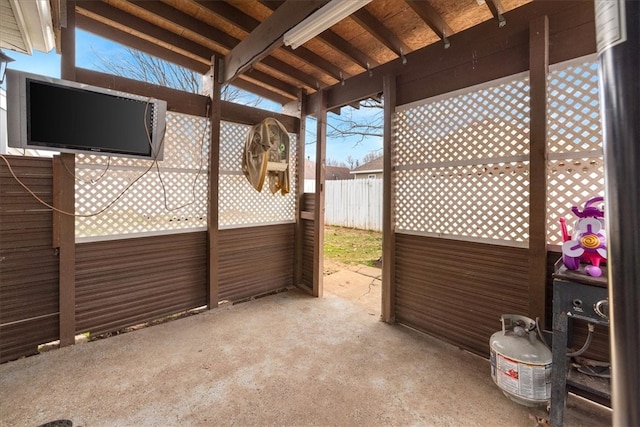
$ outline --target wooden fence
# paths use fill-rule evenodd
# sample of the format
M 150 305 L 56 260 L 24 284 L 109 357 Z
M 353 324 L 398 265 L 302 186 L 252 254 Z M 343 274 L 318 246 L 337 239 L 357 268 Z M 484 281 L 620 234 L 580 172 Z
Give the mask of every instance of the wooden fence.
M 326 181 L 325 200 L 325 224 L 363 229 L 367 230 L 382 231 L 382 179 L 363 179 L 361 180 L 348 180 Z

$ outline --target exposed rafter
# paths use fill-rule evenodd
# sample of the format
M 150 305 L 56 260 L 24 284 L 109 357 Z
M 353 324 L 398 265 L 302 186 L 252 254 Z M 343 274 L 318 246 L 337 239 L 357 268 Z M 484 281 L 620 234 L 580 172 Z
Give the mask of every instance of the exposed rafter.
M 194 58 L 193 56 L 187 56 L 178 51 L 156 43 L 146 38 L 142 38 L 122 28 L 117 28 L 109 24 L 104 17 L 99 21 L 95 19 L 96 15 L 79 6 L 77 8 L 76 23 L 77 27 L 107 39 L 112 40 L 129 47 L 149 54 L 205 75 L 210 69 L 210 54 L 205 57 Z M 285 103 L 293 98 L 289 93 L 285 95 L 276 90 L 266 88 L 244 79 L 240 79 L 233 84 L 240 88 L 280 103 Z M 82 2 L 83 7 L 86 3 L 99 3 L 97 2 Z M 151 29 L 149 24 L 144 28 Z M 161 34 L 154 31 L 156 35 Z
M 196 18 L 159 1 L 142 1 L 134 4 L 139 9 L 148 12 L 161 19 L 181 27 L 186 30 L 204 36 L 221 47 L 220 53 L 225 54 L 241 41 L 217 28 L 211 26 Z
M 84 15 L 84 9 L 79 9 L 76 18 L 76 26 L 81 29 L 101 37 L 112 40 L 128 47 L 145 52 L 151 55 L 176 64 L 199 73 L 204 74 L 209 71 L 210 65 L 202 61 L 192 59 L 165 47 L 156 44 L 109 25 L 108 23 L 97 21 L 91 17 Z
M 184 31 L 188 31 L 196 33 L 219 45 L 223 49 L 219 52 L 224 55 L 238 44 L 241 40 L 229 35 L 221 30 L 195 18 L 168 5 L 158 1 L 144 1 L 136 3 L 137 7 L 181 27 Z M 267 67 L 287 76 L 296 81 L 301 85 L 306 87 L 315 89 L 318 81 L 311 76 L 284 62 L 272 57 L 266 57 L 261 62 Z M 233 13 L 233 10 L 240 12 L 235 9 L 222 2 L 215 2 L 215 7 L 226 10 L 229 13 Z M 226 7 L 222 8 L 221 5 Z
M 346 40 L 329 29 L 317 35 L 317 39 L 330 46 L 351 61 L 359 65 L 364 69 L 370 69 L 379 65 L 378 61 L 365 54 L 356 48 Z M 276 9 L 284 2 L 280 0 L 260 0 L 261 3 L 272 10 Z
M 409 47 L 392 32 L 385 27 L 380 21 L 364 8 L 362 8 L 350 16 L 362 27 L 388 48 L 394 52 L 400 57 L 402 57 L 410 51 Z
M 490 10 L 492 14 L 498 21 L 501 28 L 506 24 L 506 20 L 503 15 L 504 13 L 504 8 L 502 4 L 501 0 L 486 0 L 486 5 Z
M 427 1 L 405 0 L 407 3 L 420 17 L 438 36 L 444 43 L 445 47 L 449 47 L 449 43 L 448 38 L 453 34 L 453 30 L 451 28 L 433 6 Z
M 77 21 L 80 28 L 203 74 L 211 70 L 212 55 L 227 60 L 227 78 L 235 76 L 234 85 L 285 105 L 303 93 L 312 94 L 321 89 L 331 91 L 327 99 L 332 107 L 349 104 L 368 96 L 375 96 L 380 89 L 371 90 L 361 87 L 379 81 L 388 63 L 399 57 L 411 61 L 413 51 L 426 47 L 436 41 L 434 34 L 446 42 L 454 27 L 458 32 L 479 24 L 490 16 L 485 8 L 502 24 L 509 11 L 533 0 L 488 0 L 484 2 L 472 2 L 463 8 L 459 8 L 459 0 L 436 0 L 421 0 L 375 0 L 295 50 L 281 45 L 283 34 L 329 0 L 77 0 Z M 49 0 L 61 6 L 56 25 L 63 26 L 62 0 Z M 580 2 L 567 0 L 567 7 Z M 406 65 L 421 67 L 425 64 Z M 434 31 L 427 30 L 423 22 Z M 339 93 L 329 88 L 339 88 Z
M 192 41 L 179 36 L 165 29 L 161 28 L 133 15 L 100 1 L 78 1 L 76 4 L 76 9 L 79 14 L 89 17 L 100 22 L 108 22 L 112 26 L 130 34 L 167 48 L 188 57 L 197 60 L 203 60 L 205 64 L 210 63 L 210 58 L 214 51 Z
M 219 1 L 198 0 L 198 4 L 213 13 L 220 18 L 242 30 L 250 34 L 260 25 L 260 21 L 257 20 L 241 11 L 226 3 Z M 287 47 L 286 51 L 291 55 L 322 72 L 330 76 L 335 80 L 339 82 L 341 70 L 329 61 L 322 57 L 303 47 L 294 50 Z M 319 83 L 316 79 L 316 84 L 312 86 L 314 90 L 318 88 Z
M 258 25 L 255 29 L 226 55 L 224 61 L 224 68 L 222 72 L 223 82 L 231 82 L 236 76 L 252 67 L 254 63 L 266 56 L 272 51 L 284 45 L 282 38 L 285 32 L 292 28 L 300 21 L 326 3 L 328 0 L 308 0 L 300 3 L 294 0 L 288 0 L 263 22 Z

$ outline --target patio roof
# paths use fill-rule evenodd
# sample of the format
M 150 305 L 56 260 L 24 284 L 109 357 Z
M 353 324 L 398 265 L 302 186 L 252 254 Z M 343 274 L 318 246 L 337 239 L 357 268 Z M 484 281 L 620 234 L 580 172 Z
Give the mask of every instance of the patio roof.
M 420 1 L 374 0 L 296 49 L 284 45 L 283 34 L 325 4 L 327 0 L 311 2 L 252 0 L 215 1 L 199 0 L 138 1 L 128 0 L 81 1 L 76 2 L 76 27 L 145 52 L 203 74 L 210 72 L 212 55 L 224 58 L 224 80 L 244 89 L 283 104 L 298 100 L 301 89 L 309 94 L 333 85 L 342 84 L 351 77 L 367 73 L 375 73 L 378 66 L 394 61 L 405 62 L 407 54 L 433 44 L 442 43 L 443 49 L 449 45 L 448 37 L 486 21 L 496 19 L 496 26 L 505 24 L 503 14 L 531 0 L 456 0 Z M 65 2 L 54 0 L 55 17 L 64 17 Z M 65 24 L 60 18 L 54 24 L 58 33 Z

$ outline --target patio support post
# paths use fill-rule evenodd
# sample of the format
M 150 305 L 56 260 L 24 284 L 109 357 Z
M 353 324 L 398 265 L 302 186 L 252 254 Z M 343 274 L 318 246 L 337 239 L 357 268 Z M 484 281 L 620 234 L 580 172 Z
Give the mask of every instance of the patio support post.
M 209 112 L 211 130 L 210 139 L 209 159 L 208 206 L 208 271 L 207 304 L 209 309 L 218 307 L 219 285 L 219 215 L 218 211 L 219 203 L 219 174 L 220 140 L 221 100 L 221 65 L 223 58 L 214 55 L 211 60 L 212 64 L 212 80 L 213 78 L 211 101 Z
M 606 2 L 600 1 L 595 3 L 596 23 L 600 73 L 600 94 L 603 123 L 605 174 L 605 214 L 607 231 L 610 337 L 611 349 L 613 426 L 640 426 L 640 313 L 638 309 L 640 302 L 640 192 L 638 187 L 640 180 L 640 69 L 640 2 L 634 1 Z
M 76 327 L 75 316 L 75 216 L 53 211 L 53 247 L 58 248 L 59 264 L 59 335 L 61 347 L 75 344 L 75 332 Z M 75 182 L 73 177 L 66 169 L 73 171 L 75 167 L 75 154 L 64 153 L 53 158 L 53 205 L 59 210 L 70 213 L 75 212 Z M 67 0 L 66 5 L 66 26 L 61 28 L 61 78 L 75 82 L 75 0 Z
M 323 293 L 323 259 L 325 204 L 325 174 L 326 148 L 327 98 L 325 90 L 321 90 L 317 110 L 316 155 L 315 192 L 314 231 L 314 246 L 312 295 L 318 297 L 322 297 Z
M 383 227 L 382 250 L 382 320 L 386 322 L 395 322 L 395 317 L 395 249 L 394 220 L 394 197 L 392 152 L 393 120 L 396 104 L 396 75 L 384 75 L 383 80 L 384 112 L 383 149 Z
M 544 322 L 545 314 L 546 252 L 547 161 L 547 79 L 549 59 L 549 23 L 547 15 L 533 19 L 530 23 L 529 45 L 530 73 L 530 175 L 529 224 L 529 317 L 534 318 L 539 317 Z
M 305 176 L 305 170 L 304 166 L 305 152 L 306 117 L 304 104 L 307 98 L 306 92 L 303 88 L 299 93 L 300 111 L 300 120 L 297 141 L 297 146 L 296 169 L 297 173 L 296 204 L 296 219 L 294 235 L 295 240 L 294 277 L 294 285 L 298 286 L 302 284 L 303 278 L 304 240 L 304 231 L 302 215 L 304 194 Z

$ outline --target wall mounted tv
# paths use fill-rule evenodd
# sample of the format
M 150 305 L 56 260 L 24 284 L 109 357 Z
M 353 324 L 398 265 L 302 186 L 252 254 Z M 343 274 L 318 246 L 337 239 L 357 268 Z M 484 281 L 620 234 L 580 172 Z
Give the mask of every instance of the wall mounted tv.
M 166 102 L 111 90 L 14 70 L 6 70 L 7 88 L 8 145 L 12 147 L 50 150 L 62 152 L 83 153 L 162 160 L 166 109 Z

